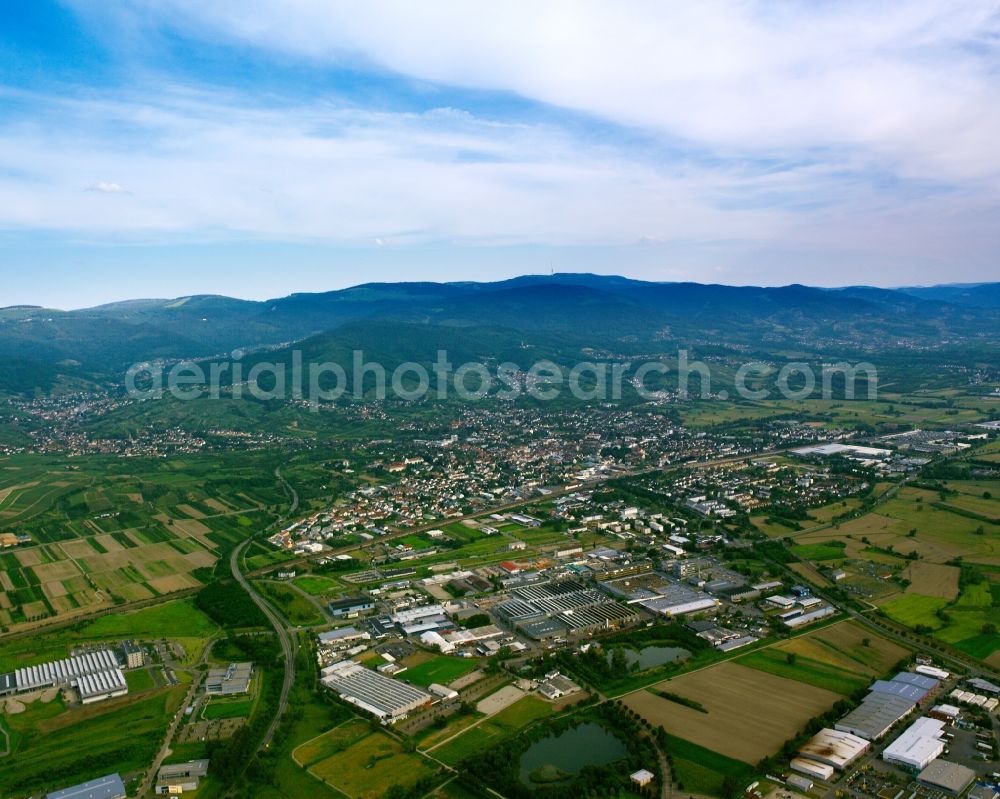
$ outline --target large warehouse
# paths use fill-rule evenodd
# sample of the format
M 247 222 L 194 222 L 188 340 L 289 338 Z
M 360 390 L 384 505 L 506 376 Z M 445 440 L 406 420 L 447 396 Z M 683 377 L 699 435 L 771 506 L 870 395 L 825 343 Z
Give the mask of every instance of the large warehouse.
M 822 730 L 800 748 L 798 753 L 800 757 L 830 766 L 838 770 L 844 770 L 852 763 L 867 752 L 870 747 L 869 741 L 848 733 L 827 728 Z
M 119 664 L 111 650 L 99 650 L 57 661 L 52 661 L 34 666 L 17 669 L 14 673 L 18 691 L 27 691 L 59 685 L 69 685 L 81 676 L 94 674 L 119 668 Z
M 834 725 L 838 731 L 849 733 L 873 742 L 885 735 L 894 724 L 911 713 L 916 706 L 913 700 L 886 693 L 874 692 L 865 697 L 861 704 Z
M 431 695 L 413 686 L 390 678 L 350 661 L 343 661 L 323 669 L 321 683 L 334 691 L 344 700 L 376 716 L 384 722 L 393 722 L 420 708 L 430 705 L 433 699 Z
M 54 687 L 76 689 L 83 705 L 127 694 L 128 690 L 126 681 L 117 659 L 112 651 L 106 649 L 85 653 L 65 659 L 22 668 L 12 673 L 0 675 L 0 695 L 19 693 Z
M 924 717 L 917 720 L 895 741 L 884 750 L 882 756 L 885 761 L 916 771 L 924 769 L 934 760 L 941 755 L 945 747 L 943 736 L 945 722 L 928 717 Z
M 55 791 L 47 794 L 45 799 L 126 799 L 126 791 L 123 783 L 119 775 L 115 773 L 68 788 Z
M 933 761 L 919 773 L 917 778 L 920 783 L 932 788 L 938 789 L 957 796 L 962 794 L 972 783 L 976 777 L 976 772 L 966 766 L 939 759 Z

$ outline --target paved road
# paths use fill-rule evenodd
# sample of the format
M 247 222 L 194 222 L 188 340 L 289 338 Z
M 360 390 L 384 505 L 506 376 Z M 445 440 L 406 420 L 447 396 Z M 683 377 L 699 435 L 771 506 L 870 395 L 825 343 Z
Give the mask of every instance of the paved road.
M 144 796 L 152 789 L 152 783 L 164 760 L 172 752 L 170 745 L 185 714 L 187 707 L 191 706 L 205 674 L 199 667 L 205 663 L 217 639 L 214 637 L 208 641 L 197 662 L 191 669 L 193 679 L 183 701 L 169 726 L 160 748 L 149 770 L 146 772 L 137 795 Z
M 258 749 L 259 752 L 268 747 L 273 739 L 288 704 L 288 700 L 295 677 L 295 662 L 298 646 L 298 640 L 289 634 L 282 619 L 267 601 L 256 590 L 245 577 L 239 567 L 240 556 L 251 541 L 247 540 L 234 549 L 231 554 L 230 563 L 232 574 L 237 581 L 249 594 L 254 602 L 268 618 L 274 629 L 282 649 L 285 661 L 283 681 L 279 705 L 270 725 Z

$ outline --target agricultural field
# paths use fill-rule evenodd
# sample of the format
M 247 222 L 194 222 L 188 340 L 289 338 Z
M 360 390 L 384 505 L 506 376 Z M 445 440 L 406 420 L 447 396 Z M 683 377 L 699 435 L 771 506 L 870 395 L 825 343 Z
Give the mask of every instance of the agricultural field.
M 959 577 L 960 571 L 958 567 L 932 563 L 924 561 L 916 561 L 908 564 L 902 571 L 901 576 L 910 582 L 904 593 L 933 597 L 939 597 L 950 601 L 955 599 L 959 592 Z
M 281 495 L 272 475 L 259 474 L 259 464 L 227 462 L 222 466 L 214 459 L 189 456 L 163 461 L 124 460 L 98 457 L 84 461 L 51 456 L 15 456 L 0 458 L 0 531 L 28 534 L 35 543 L 2 553 L 0 584 L 0 627 L 14 628 L 33 621 L 84 614 L 199 587 L 198 570 L 213 566 L 223 549 L 274 519 L 272 508 Z
M 870 675 L 836 665 L 789 650 L 783 650 L 771 646 L 738 658 L 735 662 L 742 666 L 847 696 L 864 687 L 870 682 Z
M 830 709 L 842 697 L 838 693 L 801 682 L 743 666 L 733 662 L 724 662 L 717 665 L 677 677 L 623 697 L 625 704 L 655 725 L 662 725 L 667 733 L 744 763 L 753 764 L 774 753 L 811 718 Z M 654 690 L 672 692 L 700 704 L 706 713 L 655 695 Z
M 884 674 L 910 653 L 908 649 L 873 633 L 852 621 L 845 621 L 816 630 L 780 643 L 771 648 L 782 653 L 795 653 L 797 657 L 838 669 L 849 675 L 859 675 L 869 679 L 877 678 Z
M 821 530 L 788 533 L 805 557 L 814 554 L 827 555 L 825 548 L 812 551 L 814 547 L 827 547 L 835 541 L 843 545 L 846 558 L 867 559 L 869 546 L 900 554 L 916 553 L 924 562 L 943 564 L 960 557 L 967 561 L 1000 565 L 1000 536 L 988 534 L 998 532 L 989 521 L 971 516 L 958 507 L 942 501 L 939 492 L 905 486 L 894 496 L 881 504 L 872 512 Z M 1000 508 L 1000 501 L 990 499 L 991 503 Z

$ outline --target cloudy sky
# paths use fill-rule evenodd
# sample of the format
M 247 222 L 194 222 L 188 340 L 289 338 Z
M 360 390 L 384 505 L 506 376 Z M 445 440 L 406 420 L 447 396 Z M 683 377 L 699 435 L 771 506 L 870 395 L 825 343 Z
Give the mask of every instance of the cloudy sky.
M 0 5 L 0 302 L 76 307 L 127 297 L 216 293 L 259 298 L 380 280 L 488 279 L 555 270 L 626 274 L 642 278 L 743 284 L 890 285 L 1000 280 L 1000 3 L 957 0 L 832 2 L 509 0 L 505 3 L 303 0 L 35 0 Z

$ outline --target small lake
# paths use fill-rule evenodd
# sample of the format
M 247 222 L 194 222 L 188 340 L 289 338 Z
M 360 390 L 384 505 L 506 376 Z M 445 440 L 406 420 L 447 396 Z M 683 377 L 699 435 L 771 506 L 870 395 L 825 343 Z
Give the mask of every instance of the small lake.
M 643 670 L 688 659 L 692 655 L 689 651 L 680 647 L 648 646 L 638 650 L 624 649 L 627 663 L 630 668 L 633 664 L 637 664 L 638 670 Z M 608 657 L 612 655 L 609 650 Z
M 584 723 L 555 736 L 549 736 L 534 743 L 522 756 L 519 765 L 521 782 L 530 787 L 546 784 L 556 784 L 571 780 L 587 765 L 604 765 L 626 757 L 628 752 L 627 747 L 618 737 L 596 723 Z

